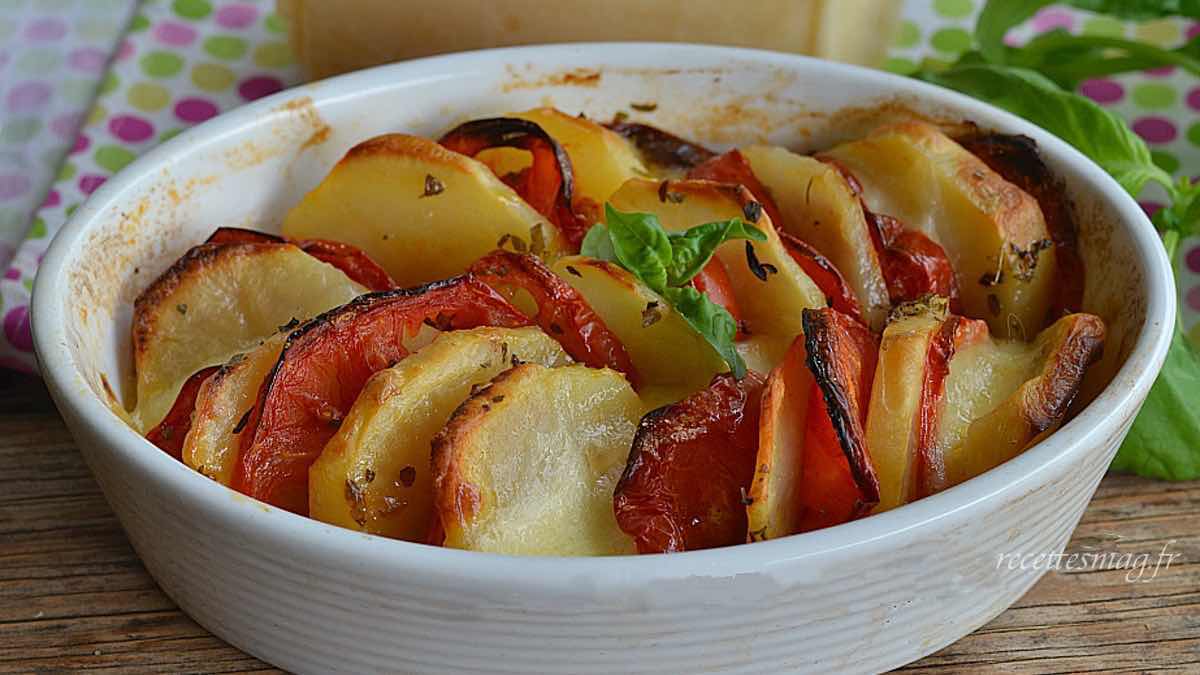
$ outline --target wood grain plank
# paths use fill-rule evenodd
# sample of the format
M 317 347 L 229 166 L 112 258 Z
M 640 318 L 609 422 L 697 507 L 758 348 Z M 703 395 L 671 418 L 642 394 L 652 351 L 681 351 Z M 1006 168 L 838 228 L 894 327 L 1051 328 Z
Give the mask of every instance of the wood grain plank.
M 33 672 L 256 673 L 279 672 L 216 638 L 185 616 L 154 584 L 129 545 L 38 379 L 0 372 L 0 673 Z M 1164 548 L 1179 555 L 1168 568 L 1131 582 L 1126 570 L 1052 570 L 1014 606 L 987 625 L 937 653 L 899 671 L 910 673 L 954 673 L 972 670 L 1025 675 L 1037 673 L 1159 671 L 1200 672 L 1200 483 L 1169 484 L 1116 475 L 1105 478 L 1067 549 L 1068 553 L 1156 554 Z

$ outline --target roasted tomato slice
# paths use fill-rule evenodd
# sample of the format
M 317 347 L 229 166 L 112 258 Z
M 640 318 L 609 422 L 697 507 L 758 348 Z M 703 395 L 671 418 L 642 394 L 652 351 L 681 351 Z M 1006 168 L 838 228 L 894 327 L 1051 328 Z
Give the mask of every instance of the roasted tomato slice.
M 649 125 L 638 123 L 615 121 L 605 126 L 632 142 L 647 162 L 663 169 L 688 170 L 710 159 L 716 155 L 711 150 Z
M 524 119 L 500 117 L 475 120 L 462 124 L 444 135 L 438 142 L 447 149 L 472 157 L 487 149 L 497 147 L 512 147 L 528 151 L 532 157 L 532 165 L 520 173 L 511 185 L 522 198 L 553 223 L 576 251 L 592 222 L 575 213 L 573 202 L 573 171 L 570 159 L 564 149 L 538 124 Z
M 843 523 L 867 514 L 879 499 L 879 483 L 866 444 L 867 411 L 878 353 L 878 338 L 858 320 L 830 308 L 804 311 L 806 363 L 814 378 L 813 391 L 809 399 L 803 463 L 801 499 L 803 512 L 798 531 L 808 531 Z
M 918 300 L 923 296 L 931 294 L 949 298 L 951 311 L 961 311 L 958 286 L 955 273 L 942 247 L 920 231 L 908 228 L 891 216 L 872 213 L 863 206 L 869 226 L 879 238 L 878 251 L 884 278 L 888 285 L 890 301 L 894 304 Z
M 1025 136 L 990 133 L 978 133 L 954 139 L 1006 180 L 1016 185 L 1034 198 L 1038 202 L 1054 244 L 1059 276 L 1048 322 L 1056 321 L 1062 315 L 1080 311 L 1085 281 L 1085 273 L 1078 246 L 1077 228 L 1061 180 L 1057 179 L 1040 158 L 1035 141 Z
M 780 238 L 791 257 L 813 281 L 829 300 L 832 308 L 865 323 L 860 303 L 840 272 L 832 262 L 804 241 L 786 232 L 778 231 Z
M 306 253 L 341 270 L 352 280 L 374 291 L 380 291 L 396 288 L 396 284 L 387 272 L 359 248 L 345 243 L 321 239 L 308 239 L 295 242 Z
M 736 340 L 743 340 L 747 335 L 744 328 L 743 317 L 732 289 L 732 284 L 725 266 L 718 258 L 713 257 L 690 282 L 699 291 L 705 294 L 712 302 L 725 308 L 734 320 L 737 327 Z
M 186 436 L 191 429 L 192 417 L 201 386 L 214 373 L 218 370 L 220 366 L 212 366 L 201 369 L 186 380 L 173 405 L 160 423 L 146 434 L 146 439 L 176 459 L 182 459 L 182 452 Z
M 928 348 L 916 424 L 917 443 L 913 475 L 913 499 L 918 499 L 931 495 L 946 484 L 946 470 L 943 450 L 938 444 L 938 413 L 941 408 L 951 361 L 960 347 L 987 338 L 987 325 L 983 321 L 969 319 L 959 316 L 948 316 L 934 334 Z
M 286 243 L 287 241 L 284 237 L 254 230 L 234 227 L 220 227 L 213 232 L 205 242 L 207 244 L 242 244 L 265 243 Z
M 883 276 L 888 286 L 889 298 L 893 305 L 916 300 L 930 294 L 949 298 L 951 311 L 961 311 L 957 278 L 943 248 L 922 232 L 909 228 L 897 219 L 887 215 L 872 213 L 862 198 L 862 185 L 844 165 L 828 157 L 819 157 L 819 159 L 837 170 L 843 176 L 854 193 L 859 196 L 873 244 L 879 257 Z
M 580 293 L 549 269 L 534 255 L 497 250 L 473 264 L 469 271 L 486 284 L 504 293 L 522 290 L 531 296 L 537 308 L 531 318 L 541 329 L 560 343 L 565 351 L 575 360 L 595 368 L 608 367 L 624 374 L 635 389 L 641 383 L 636 370 L 624 346 L 586 302 Z
M 687 178 L 712 180 L 716 182 L 738 184 L 746 188 L 762 206 L 777 230 L 783 231 L 784 226 L 782 216 L 771 195 L 755 175 L 749 163 L 739 150 L 735 149 L 714 157 L 693 168 L 687 174 Z
M 709 387 L 679 402 L 651 412 L 642 419 L 634 438 L 627 466 L 614 492 L 614 510 L 620 528 L 634 538 L 639 553 L 676 552 L 745 543 L 747 522 L 744 500 L 752 478 L 756 458 L 762 384 L 762 377 L 752 372 L 740 381 L 727 374 L 716 376 Z
M 834 308 L 862 320 L 862 312 L 859 302 L 846 283 L 843 276 L 833 263 L 805 242 L 783 230 L 783 219 L 778 207 L 765 187 L 754 174 L 750 164 L 737 149 L 713 157 L 688 171 L 688 177 L 742 185 L 758 200 L 778 231 L 789 254 L 830 300 Z
M 420 287 L 367 294 L 306 323 L 290 335 L 276 365 L 263 384 L 241 437 L 241 451 L 233 482 L 235 489 L 260 500 L 303 515 L 308 511 L 308 469 L 333 434 L 371 375 L 398 362 L 409 354 L 402 341 L 427 323 L 443 331 L 484 326 L 517 327 L 531 325 L 525 316 L 491 288 L 469 274 Z
M 241 228 L 223 227 L 217 229 L 205 243 L 292 243 L 310 255 L 339 269 L 352 280 L 374 291 L 394 289 L 396 285 L 387 272 L 360 249 L 349 244 L 321 239 L 291 240 L 275 235 Z

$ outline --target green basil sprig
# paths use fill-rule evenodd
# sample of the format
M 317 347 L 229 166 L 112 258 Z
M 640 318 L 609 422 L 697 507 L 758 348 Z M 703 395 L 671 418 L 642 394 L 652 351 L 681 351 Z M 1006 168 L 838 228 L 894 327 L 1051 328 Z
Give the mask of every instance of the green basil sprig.
M 649 288 L 660 295 L 713 347 L 729 366 L 735 377 L 742 378 L 746 372 L 746 366 L 733 344 L 737 326 L 730 313 L 688 284 L 709 262 L 719 244 L 738 239 L 765 241 L 767 235 L 738 218 L 701 224 L 679 233 L 668 233 L 654 214 L 620 212 L 607 203 L 605 209 L 606 223 L 598 223 L 589 230 L 581 245 L 581 255 L 614 262 L 628 271 Z

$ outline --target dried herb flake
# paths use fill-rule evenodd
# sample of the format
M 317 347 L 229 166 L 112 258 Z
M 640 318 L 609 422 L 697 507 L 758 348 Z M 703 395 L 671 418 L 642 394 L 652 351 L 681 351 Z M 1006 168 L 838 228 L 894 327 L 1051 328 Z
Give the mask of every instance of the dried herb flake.
M 761 281 L 766 281 L 769 275 L 778 273 L 778 269 L 772 264 L 759 261 L 754 248 L 751 242 L 747 241 L 745 245 L 746 254 L 748 265 L 753 274 Z
M 422 198 L 435 196 L 445 192 L 445 184 L 436 177 L 431 174 L 426 174 L 424 182 L 424 191 L 421 196 Z

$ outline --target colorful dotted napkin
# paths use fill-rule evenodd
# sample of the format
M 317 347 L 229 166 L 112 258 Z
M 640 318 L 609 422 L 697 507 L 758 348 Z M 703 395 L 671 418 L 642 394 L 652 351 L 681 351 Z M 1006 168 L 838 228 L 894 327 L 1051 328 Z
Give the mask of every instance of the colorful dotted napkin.
M 286 41 L 285 25 L 273 12 L 273 0 L 146 0 L 136 7 L 132 0 L 0 0 L 0 270 L 8 266 L 0 285 L 0 366 L 34 370 L 28 314 L 29 291 L 38 264 L 52 236 L 80 203 L 108 177 L 154 145 L 219 112 L 299 82 Z M 1178 175 L 1200 175 L 1200 81 L 1180 70 L 1166 69 L 1086 82 L 1080 91 L 1125 117 L 1152 148 L 1157 163 Z M 951 61 L 970 44 L 970 32 L 983 0 L 906 0 L 902 25 L 886 68 L 901 73 L 911 72 L 923 58 Z M 1008 37 L 1017 45 L 1037 33 L 1057 28 L 1086 33 L 1133 36 L 1167 46 L 1176 46 L 1200 31 L 1200 25 L 1182 19 L 1134 24 L 1051 6 Z M 1184 244 L 1180 288 L 1185 323 L 1200 343 L 1200 239 Z M 1162 192 L 1148 192 L 1141 201 L 1149 212 L 1160 206 Z M 118 45 L 118 34 L 126 25 L 129 31 Z
M 97 84 L 104 73 L 113 50 L 128 22 L 136 3 L 131 0 L 5 0 L 0 3 L 0 272 L 6 272 L 0 284 L 0 312 L 3 328 L 0 344 L 0 364 L 29 368 L 31 343 L 26 305 L 40 250 L 23 257 L 22 270 L 10 266 L 21 242 L 28 237 L 46 237 L 46 227 L 33 221 L 34 211 L 42 201 L 93 100 Z
M 122 10 L 108 48 L 63 52 L 62 64 L 80 63 L 96 73 L 88 86 L 74 84 L 68 99 L 79 102 L 73 117 L 39 113 L 30 119 L 47 119 L 52 137 L 66 135 L 66 144 L 46 157 L 53 185 L 35 185 L 17 172 L 0 174 L 0 204 L 19 187 L 31 194 L 28 206 L 41 205 L 15 236 L 20 245 L 0 285 L 0 312 L 3 316 L 3 336 L 0 340 L 0 366 L 34 370 L 28 311 L 29 292 L 38 264 L 54 233 L 89 194 L 136 157 L 187 128 L 232 107 L 278 91 L 299 81 L 299 71 L 293 66 L 284 23 L 273 12 L 273 0 L 149 0 L 139 3 L 121 0 L 0 0 L 0 30 L 12 23 L 16 33 L 68 35 Z M 8 103 L 16 101 L 23 110 L 44 98 L 48 80 L 31 72 L 23 87 L 5 96 Z M 29 59 L 54 58 L 28 55 L 37 47 L 17 46 L 23 53 L 8 56 L 8 68 Z M 27 155 L 41 152 L 33 144 L 27 144 Z M 0 51 L 0 65 L 7 60 Z

